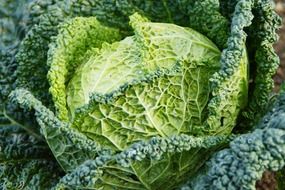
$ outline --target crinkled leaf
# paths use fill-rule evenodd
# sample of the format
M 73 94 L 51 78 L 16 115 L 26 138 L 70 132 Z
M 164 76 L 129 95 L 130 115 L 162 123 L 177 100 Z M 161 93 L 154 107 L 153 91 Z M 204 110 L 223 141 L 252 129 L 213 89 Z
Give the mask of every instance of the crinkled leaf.
M 48 63 L 50 67 L 48 74 L 48 77 L 50 85 L 50 92 L 53 97 L 53 100 L 58 113 L 58 117 L 62 120 L 68 120 L 68 116 L 66 106 L 66 96 L 65 92 L 66 88 L 65 86 L 66 82 L 70 79 L 75 69 L 80 65 L 84 58 L 84 55 L 88 49 L 93 48 L 100 48 L 103 43 L 112 42 L 121 38 L 119 30 L 102 25 L 95 17 L 86 18 L 82 17 L 78 17 L 61 25 L 59 30 L 59 34 L 56 38 L 55 42 L 50 44 L 48 55 Z
M 135 36 L 126 38 L 118 43 L 104 46 L 100 51 L 95 51 L 95 55 L 91 55 L 88 61 L 81 66 L 68 84 L 67 95 L 68 104 L 71 114 L 76 116 L 72 126 L 99 143 L 122 150 L 134 142 L 156 136 L 168 136 L 181 133 L 194 134 L 194 128 L 202 128 L 206 113 L 205 109 L 209 96 L 209 79 L 212 74 L 219 69 L 219 62 L 220 54 L 216 46 L 203 36 L 192 30 L 169 24 L 147 22 L 135 14 L 130 21 L 135 30 Z M 75 113 L 76 107 L 81 109 Z

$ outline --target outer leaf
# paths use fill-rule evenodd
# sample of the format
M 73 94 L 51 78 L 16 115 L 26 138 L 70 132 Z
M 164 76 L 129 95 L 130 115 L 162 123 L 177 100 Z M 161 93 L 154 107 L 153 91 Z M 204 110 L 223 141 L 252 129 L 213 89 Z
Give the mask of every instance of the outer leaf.
M 65 171 L 71 171 L 79 165 L 86 160 L 95 158 L 97 155 L 103 151 L 95 142 L 89 140 L 84 136 L 73 130 L 69 128 L 67 128 L 66 124 L 61 122 L 56 118 L 52 112 L 42 105 L 43 104 L 27 91 L 22 89 L 17 90 L 12 92 L 11 98 L 14 103 L 18 103 L 22 107 L 29 110 L 33 109 L 35 111 L 35 115 L 38 122 L 41 127 L 41 133 L 45 138 L 53 154 L 61 166 Z
M 201 156 L 207 156 L 206 150 L 213 150 L 229 140 L 225 137 L 218 136 L 214 137 L 206 137 L 198 138 L 186 135 L 180 135 L 168 138 L 154 138 L 147 142 L 142 142 L 135 144 L 128 149 L 112 157 L 101 156 L 96 158 L 95 160 L 87 161 L 75 170 L 62 178 L 56 189 L 74 188 L 105 189 L 173 189 L 179 182 L 184 180 L 185 175 L 189 170 L 189 166 L 184 164 L 189 162 L 188 156 L 200 149 L 206 154 L 201 154 Z M 199 164 L 192 164 L 190 168 L 192 168 L 191 172 L 199 168 Z
M 18 107 L 9 102 L 8 99 L 9 94 L 15 87 L 15 82 L 17 75 L 15 74 L 16 64 L 14 57 L 18 49 L 15 48 L 8 48 L 8 49 L 0 51 L 0 127 L 3 126 L 12 125 L 20 127 L 26 130 L 29 134 L 41 140 L 38 129 L 34 127 L 34 121 L 30 113 L 18 108 Z
M 243 119 L 242 125 L 244 129 L 252 128 L 257 121 L 265 114 L 270 94 L 272 91 L 274 84 L 272 77 L 273 77 L 279 64 L 279 60 L 278 55 L 274 52 L 273 45 L 277 40 L 278 36 L 277 37 L 276 30 L 281 26 L 281 20 L 279 16 L 275 13 L 273 6 L 273 2 L 269 0 L 260 0 L 258 1 L 254 1 L 253 12 L 255 17 L 254 17 L 252 26 L 249 29 L 249 37 L 248 42 L 250 49 L 250 54 L 255 56 L 251 56 L 252 61 L 251 70 L 253 70 L 250 77 L 255 81 L 251 85 L 251 89 L 254 89 L 250 93 L 250 98 L 248 108 L 244 111 L 242 121 Z
M 61 171 L 45 143 L 39 141 L 32 136 L 28 135 L 25 131 L 15 126 L 6 126 L 0 128 L 0 188 L 4 190 L 24 189 L 31 190 L 36 188 L 42 190 L 49 189 L 56 184 L 56 182 L 61 174 Z M 52 174 L 49 172 L 52 171 Z
M 234 14 L 232 19 L 230 36 L 228 40 L 228 47 L 223 50 L 221 58 L 221 68 L 211 79 L 212 92 L 213 98 L 211 98 L 209 105 L 209 115 L 207 122 L 209 129 L 214 133 L 224 132 L 232 129 L 235 124 L 232 119 L 237 117 L 240 109 L 245 107 L 246 103 L 245 100 L 247 96 L 248 82 L 248 64 L 245 50 L 246 33 L 244 32 L 244 28 L 250 25 L 253 18 L 252 12 L 251 11 L 253 3 L 249 1 L 241 0 L 236 6 Z M 232 105 L 236 105 L 236 107 L 232 107 Z M 214 127 L 218 126 L 218 128 Z
M 179 0 L 181 11 L 189 18 L 189 20 L 186 25 L 205 35 L 210 39 L 221 49 L 226 48 L 227 44 L 227 40 L 229 36 L 229 28 L 230 24 L 228 20 L 220 13 L 220 5 L 218 1 L 219 0 Z

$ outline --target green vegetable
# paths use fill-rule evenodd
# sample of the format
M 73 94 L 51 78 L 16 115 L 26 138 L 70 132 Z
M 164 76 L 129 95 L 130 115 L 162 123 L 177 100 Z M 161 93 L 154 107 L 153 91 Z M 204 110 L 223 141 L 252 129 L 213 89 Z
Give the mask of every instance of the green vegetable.
M 279 62 L 272 46 L 277 38 L 275 32 L 280 24 L 280 19 L 274 12 L 270 0 L 179 0 L 175 1 L 169 0 L 150 1 L 146 0 L 95 0 L 53 1 L 31 0 L 23 3 L 23 7 L 14 13 L 7 3 L 3 4 L 3 10 L 11 21 L 0 30 L 6 31 L 0 41 L 0 133 L 3 134 L 0 139 L 0 181 L 3 189 L 19 188 L 28 189 L 175 189 L 190 179 L 185 188 L 217 189 L 228 188 L 237 189 L 241 186 L 247 189 L 252 189 L 256 181 L 265 169 L 281 170 L 283 159 L 270 153 L 268 148 L 258 152 L 259 145 L 269 145 L 278 149 L 283 146 L 281 140 L 272 125 L 282 116 L 274 111 L 268 113 L 258 126 L 264 126 L 251 133 L 249 132 L 272 105 L 269 97 L 272 87 L 272 77 Z M 266 165 L 260 166 L 259 158 L 264 154 L 272 155 L 263 161 L 279 159 L 280 163 L 276 168 Z M 233 167 L 236 161 L 241 164 L 235 169 L 241 173 L 226 173 L 218 167 Z M 236 154 L 245 146 L 254 148 L 244 152 L 242 161 L 237 159 Z M 248 133 L 235 138 L 233 130 Z M 247 145 L 250 138 L 256 139 L 256 143 Z M 204 163 L 214 154 L 208 167 Z M 15 31 L 18 24 L 21 29 L 21 35 Z M 230 148 L 217 152 L 229 144 Z M 277 143 L 270 141 L 272 138 L 277 139 Z M 257 155 L 253 161 L 251 155 Z
M 123 151 L 133 144 L 138 142 L 160 137 L 169 143 L 167 139 L 176 136 L 178 142 L 185 144 L 185 138 L 193 139 L 201 144 L 182 149 L 177 164 L 181 166 L 174 169 L 171 163 L 177 158 L 176 151 L 161 160 L 153 161 L 144 160 L 135 164 L 128 170 L 134 175 L 132 180 L 128 179 L 130 174 L 125 174 L 125 161 L 120 161 L 115 170 L 106 168 L 108 174 L 116 176 L 103 177 L 102 181 L 117 180 L 114 186 L 125 187 L 156 189 L 168 187 L 174 187 L 187 176 L 195 174 L 198 168 L 196 162 L 186 159 L 190 154 L 202 164 L 201 160 L 207 158 L 205 148 L 216 149 L 225 137 L 220 137 L 209 144 L 200 142 L 199 137 L 187 136 L 213 134 L 208 128 L 212 130 L 219 128 L 221 123 L 214 123 L 211 116 L 208 123 L 206 109 L 210 94 L 210 85 L 209 80 L 213 73 L 219 70 L 220 51 L 214 44 L 205 37 L 189 28 L 180 27 L 172 24 L 160 23 L 152 23 L 135 13 L 131 18 L 131 24 L 134 29 L 134 36 L 128 37 L 119 42 L 107 44 L 103 41 L 120 38 L 119 31 L 103 26 L 94 18 L 74 18 L 61 26 L 57 37 L 50 47 L 48 61 L 50 68 L 48 75 L 51 86 L 50 90 L 53 98 L 59 119 L 69 123 L 68 127 L 75 128 L 80 132 L 96 142 L 101 147 L 116 153 Z M 37 119 L 42 128 L 42 132 L 55 156 L 65 171 L 71 171 L 81 164 L 85 160 L 95 158 L 100 153 L 94 153 L 95 157 L 89 154 L 75 149 L 77 153 L 72 155 L 75 162 L 67 163 L 63 152 L 70 153 L 69 143 L 65 142 L 59 149 L 57 138 L 62 139 L 54 129 L 54 124 L 64 129 L 64 124 L 59 121 L 49 122 L 44 121 L 46 116 L 50 117 L 52 113 L 44 113 L 37 103 L 30 102 L 33 98 L 21 91 L 13 94 L 17 101 L 25 107 L 32 107 L 36 110 Z M 229 102 L 231 109 L 224 109 L 224 113 L 230 113 L 228 117 L 224 117 L 223 127 L 227 130 L 216 132 L 222 134 L 228 134 L 235 123 L 238 111 L 246 103 L 247 79 L 247 60 L 245 52 L 239 68 L 233 76 L 233 80 L 237 84 L 237 95 L 242 94 Z M 83 188 L 85 184 L 79 184 L 67 181 L 67 185 L 74 185 Z M 96 183 L 92 185 L 97 188 L 105 187 L 105 184 Z M 126 177 L 116 179 L 118 172 Z M 160 158 L 159 154 L 152 153 L 154 157 Z M 111 165 L 114 156 L 109 155 Z M 161 153 L 168 153 L 168 148 Z M 175 176 L 176 180 L 168 181 Z M 160 177 L 155 176 L 161 173 Z M 89 39 L 94 37 L 94 41 Z M 151 146 L 161 146 L 155 144 Z

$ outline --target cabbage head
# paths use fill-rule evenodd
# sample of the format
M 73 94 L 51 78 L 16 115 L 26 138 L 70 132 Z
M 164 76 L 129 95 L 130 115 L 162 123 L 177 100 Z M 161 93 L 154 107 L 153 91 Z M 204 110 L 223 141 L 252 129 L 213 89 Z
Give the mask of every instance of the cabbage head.
M 261 7 L 261 0 L 247 1 L 186 0 L 137 1 L 129 0 L 112 1 L 106 0 L 83 1 L 79 0 L 31 1 L 28 7 L 32 10 L 26 18 L 30 21 L 23 24 L 23 37 L 18 37 L 10 52 L 0 52 L 1 76 L 6 72 L 4 80 L 0 80 L 0 100 L 6 103 L 0 104 L 0 124 L 6 127 L 0 133 L 22 137 L 18 141 L 25 145 L 22 149 L 13 138 L 0 140 L 1 146 L 7 145 L 4 161 L 24 157 L 27 164 L 21 165 L 22 169 L 16 169 L 12 177 L 5 178 L 5 188 L 14 183 L 21 187 L 33 187 L 33 184 L 44 184 L 49 170 L 55 171 L 50 184 L 47 180 L 46 189 L 114 189 L 147 190 L 174 189 L 180 187 L 186 181 L 199 175 L 203 167 L 212 154 L 225 147 L 233 139 L 232 130 L 245 124 L 251 126 L 258 120 L 266 108 L 271 82 L 271 76 L 278 62 L 272 48 L 278 20 L 266 6 Z M 5 172 L 11 168 L 20 168 L 14 162 L 7 161 Z M 255 44 L 249 44 L 253 39 L 259 42 Z M 24 149 L 34 143 L 33 149 Z M 38 166 L 41 172 L 36 175 Z M 273 64 L 268 66 L 267 61 Z
M 225 88 L 233 88 L 229 92 L 233 98 L 216 108 L 222 109 L 221 113 L 211 113 L 209 106 L 212 95 L 211 93 L 210 78 L 221 69 L 220 63 L 221 53 L 217 46 L 206 37 L 192 29 L 169 23 L 163 23 L 151 22 L 138 14 L 130 16 L 130 24 L 133 29 L 133 36 L 123 37 L 119 30 L 102 25 L 95 17 L 71 19 L 61 25 L 57 36 L 50 45 L 48 56 L 50 90 L 60 123 L 66 123 L 68 128 L 74 129 L 74 133 L 79 133 L 89 140 L 95 142 L 97 147 L 111 153 L 97 153 L 96 159 L 110 156 L 102 165 L 95 167 L 98 171 L 87 185 L 97 189 L 118 187 L 124 189 L 156 189 L 173 188 L 187 177 L 195 174 L 202 164 L 201 160 L 207 159 L 211 152 L 222 146 L 226 142 L 227 136 L 235 124 L 237 116 L 241 108 L 246 104 L 247 98 L 248 61 L 245 48 L 238 68 L 230 79 L 224 82 Z M 54 154 L 65 171 L 81 172 L 82 168 L 87 167 L 85 162 L 77 168 L 82 158 L 81 154 L 68 153 L 79 163 L 70 162 L 61 154 L 68 149 L 66 143 L 56 142 L 57 137 L 50 134 L 49 129 L 44 129 L 47 141 Z M 66 184 L 77 185 L 72 180 Z M 49 128 L 48 124 L 43 128 Z

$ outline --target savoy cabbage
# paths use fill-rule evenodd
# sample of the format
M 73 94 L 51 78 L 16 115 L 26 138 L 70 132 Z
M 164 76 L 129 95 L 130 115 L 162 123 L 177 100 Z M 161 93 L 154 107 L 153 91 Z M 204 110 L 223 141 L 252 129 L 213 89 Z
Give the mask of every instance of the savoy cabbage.
M 272 46 L 277 39 L 275 32 L 280 24 L 280 20 L 273 10 L 272 2 L 268 0 L 179 0 L 175 1 L 169 0 L 152 1 L 148 0 L 60 0 L 5 1 L 0 19 L 4 33 L 0 43 L 0 102 L 0 134 L 0 188 L 5 189 L 172 189 L 179 188 L 206 189 L 254 189 L 254 185 L 265 169 L 278 170 L 284 166 L 282 147 L 283 121 L 276 122 L 283 112 L 282 96 L 276 101 L 274 110 L 265 115 L 270 105 L 270 95 L 273 85 L 272 76 L 276 70 L 279 62 Z M 233 130 L 247 134 L 234 136 Z M 257 128 L 253 133 L 248 131 Z

